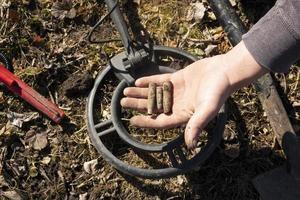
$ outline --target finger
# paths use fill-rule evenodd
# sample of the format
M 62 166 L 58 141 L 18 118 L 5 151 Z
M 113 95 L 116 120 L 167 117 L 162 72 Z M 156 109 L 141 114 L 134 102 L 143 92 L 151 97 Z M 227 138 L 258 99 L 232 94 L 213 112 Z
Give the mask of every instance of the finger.
M 139 99 L 135 98 L 125 97 L 126 98 L 122 98 L 120 104 L 121 102 L 121 106 L 125 108 L 130 108 L 132 109 L 146 111 L 147 109 L 147 99 Z
M 141 78 L 136 80 L 135 85 L 138 87 L 147 87 L 150 82 L 153 82 L 157 84 L 157 85 L 161 85 L 166 81 L 170 81 L 171 75 L 170 73 L 166 74 L 162 74 L 149 76 Z
M 160 129 L 165 128 L 170 128 L 178 126 L 184 124 L 186 121 L 182 118 L 176 115 L 172 115 L 160 114 L 155 118 L 151 116 L 142 115 L 138 116 L 135 116 L 130 119 L 130 123 L 135 126 L 139 127 L 148 128 L 156 128 Z
M 127 88 L 123 91 L 124 95 L 128 97 L 139 98 L 147 98 L 148 96 L 148 88 L 143 88 L 133 87 L 129 87 Z
M 200 134 L 204 128 L 209 122 L 217 113 L 217 109 L 211 106 L 203 105 L 198 108 L 197 108 L 195 112 L 190 119 L 187 124 L 185 131 L 185 142 L 188 148 L 189 149 L 193 149 L 197 147 L 198 138 Z

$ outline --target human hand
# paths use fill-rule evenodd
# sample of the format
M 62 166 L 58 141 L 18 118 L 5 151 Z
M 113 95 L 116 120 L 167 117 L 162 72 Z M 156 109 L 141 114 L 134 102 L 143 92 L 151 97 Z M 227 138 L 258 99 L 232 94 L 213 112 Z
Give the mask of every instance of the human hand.
M 190 150 L 196 147 L 198 136 L 210 120 L 214 118 L 220 108 L 233 91 L 243 86 L 248 84 L 267 71 L 257 64 L 245 47 L 241 42 L 239 45 L 226 54 L 216 56 L 200 60 L 190 65 L 183 69 L 171 74 L 154 75 L 138 79 L 135 83 L 136 87 L 130 87 L 123 90 L 126 97 L 121 100 L 121 105 L 125 108 L 130 108 L 142 111 L 146 111 L 147 107 L 148 83 L 153 82 L 159 85 L 166 81 L 171 81 L 173 85 L 173 105 L 171 114 L 160 114 L 155 117 L 145 115 L 135 116 L 130 119 L 131 124 L 139 127 L 156 128 L 170 128 L 187 123 L 185 131 L 185 143 Z

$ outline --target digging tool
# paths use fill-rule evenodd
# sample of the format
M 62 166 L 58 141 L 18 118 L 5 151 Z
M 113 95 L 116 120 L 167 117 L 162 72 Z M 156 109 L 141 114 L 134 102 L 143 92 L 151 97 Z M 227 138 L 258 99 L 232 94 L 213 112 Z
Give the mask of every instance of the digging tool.
M 287 157 L 288 162 L 286 165 L 264 174 L 257 177 L 253 182 L 261 196 L 262 200 L 289 200 L 300 199 L 300 156 L 298 156 L 300 152 L 300 144 L 291 124 L 277 91 L 273 80 L 270 74 L 267 74 L 257 80 L 254 84 L 254 87 L 258 93 L 258 96 L 261 102 L 269 120 L 277 140 L 282 147 Z M 241 40 L 243 35 L 246 31 L 245 27 L 233 8 L 231 6 L 228 0 L 210 0 L 209 2 L 219 21 L 225 30 L 231 43 L 234 45 L 238 44 Z
M 60 109 L 54 104 L 41 95 L 36 91 L 21 80 L 11 72 L 4 66 L 0 64 L 0 82 L 4 83 L 9 90 L 13 93 L 17 95 L 30 104 L 38 110 L 43 113 L 56 123 L 59 123 L 64 116 L 65 116 L 64 112 Z M 7 66 L 7 61 L 4 64 L 6 63 Z

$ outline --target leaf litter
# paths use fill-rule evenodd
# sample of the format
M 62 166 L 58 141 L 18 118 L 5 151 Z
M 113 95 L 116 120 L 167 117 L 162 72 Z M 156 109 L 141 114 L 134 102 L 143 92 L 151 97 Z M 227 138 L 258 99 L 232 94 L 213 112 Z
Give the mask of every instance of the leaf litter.
M 106 8 L 102 1 L 76 1 L 66 0 L 53 2 L 48 0 L 30 1 L 18 1 L 0 0 L 0 48 L 13 62 L 16 74 L 31 86 L 63 108 L 70 120 L 59 126 L 52 124 L 46 117 L 34 115 L 35 110 L 26 103 L 12 95 L 1 87 L 0 92 L 0 181 L 0 198 L 25 199 L 170 199 L 260 199 L 250 180 L 259 174 L 281 165 L 284 160 L 282 151 L 274 146 L 274 139 L 271 128 L 262 109 L 255 92 L 251 87 L 244 88 L 233 94 L 229 104 L 229 118 L 226 128 L 228 135 L 207 162 L 195 171 L 184 175 L 168 179 L 154 180 L 144 180 L 120 174 L 107 163 L 91 144 L 86 128 L 85 113 L 86 96 L 82 95 L 67 99 L 60 89 L 63 82 L 73 75 L 88 71 L 94 78 L 107 64 L 108 58 L 124 50 L 118 43 L 112 43 L 97 45 L 87 43 L 85 37 L 97 20 L 106 13 Z M 226 52 L 231 48 L 223 30 L 217 22 L 207 1 L 174 1 L 155 0 L 151 1 L 134 1 L 139 4 L 133 4 L 129 1 L 122 1 L 122 12 L 126 15 L 130 12 L 137 12 L 140 22 L 153 38 L 155 43 L 170 46 L 178 46 L 202 58 Z M 300 95 L 299 66 L 295 64 L 288 74 L 274 74 L 276 79 L 284 89 L 290 102 L 283 102 L 291 107 L 287 110 L 294 126 L 298 126 L 300 121 L 299 110 Z M 168 140 L 179 134 L 178 130 L 160 132 L 139 130 L 130 127 L 133 133 L 142 140 L 148 142 Z M 244 20 L 251 10 L 249 19 L 263 15 L 258 11 L 265 10 L 270 4 L 257 4 L 254 10 L 251 5 L 240 1 L 230 1 Z M 114 87 L 112 83 L 105 90 L 101 103 L 99 115 L 105 118 L 110 118 L 109 100 Z M 128 153 L 120 156 L 126 162 L 144 167 L 149 166 L 131 151 L 123 147 L 121 151 Z M 107 36 L 116 38 L 119 36 L 111 26 L 111 22 L 107 21 L 100 29 L 97 37 Z M 111 144 L 123 146 L 112 139 Z M 248 26 L 256 21 L 246 20 Z M 165 155 L 157 155 L 163 162 Z M 124 9 L 128 3 L 131 9 Z

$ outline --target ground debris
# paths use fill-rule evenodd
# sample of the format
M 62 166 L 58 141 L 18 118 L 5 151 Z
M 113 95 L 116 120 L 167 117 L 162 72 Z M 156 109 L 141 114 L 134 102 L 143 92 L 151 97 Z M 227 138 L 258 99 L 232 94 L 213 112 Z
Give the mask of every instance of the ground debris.
M 208 56 L 212 54 L 210 53 L 212 53 L 217 50 L 217 45 L 213 45 L 209 44 L 205 49 L 206 50 L 204 50 L 206 55 Z
M 68 79 L 63 82 L 62 86 L 62 90 L 64 94 L 68 97 L 76 97 L 79 95 L 86 95 L 90 91 L 92 86 L 93 86 L 93 79 L 90 73 L 89 72 L 85 72 L 81 74 L 72 74 Z
M 67 18 L 72 19 L 76 17 L 76 10 L 77 9 L 73 8 L 73 4 L 71 0 L 61 0 L 63 1 L 58 1 L 54 2 L 52 8 L 51 7 L 51 12 L 53 16 L 58 18 L 62 20 L 62 19 Z
M 41 150 L 47 147 L 48 143 L 48 133 L 47 131 L 43 131 L 40 129 L 36 127 L 32 127 L 26 134 L 25 138 L 25 142 L 31 147 L 35 150 Z
M 98 161 L 97 159 L 93 159 L 95 160 L 88 161 L 83 164 L 83 169 L 84 167 L 85 172 L 92 174 L 96 174 L 95 173 L 97 169 Z
M 4 93 L 0 91 L 0 102 L 1 104 L 5 102 L 3 94 Z
M 8 121 L 0 130 L 0 136 L 8 136 L 14 133 L 14 127 L 11 123 L 11 122 Z
M 54 1 L 46 0 L 33 1 L 29 0 L 18 1 L 0 0 L 0 48 L 14 64 L 15 74 L 44 96 L 48 97 L 64 110 L 70 121 L 58 126 L 42 116 L 17 126 L 11 124 L 14 118 L 19 119 L 18 114 L 8 119 L 8 115 L 12 112 L 19 114 L 31 114 L 34 108 L 0 86 L 0 152 L 4 152 L 0 166 L 0 199 L 5 199 L 3 192 L 18 193 L 23 199 L 23 193 L 30 199 L 173 199 L 191 199 L 258 200 L 259 197 L 250 180 L 259 174 L 282 164 L 284 159 L 281 149 L 273 147 L 274 138 L 255 91 L 250 87 L 243 88 L 232 95 L 228 111 L 228 125 L 225 132 L 230 133 L 207 161 L 194 171 L 181 176 L 167 179 L 146 180 L 121 174 L 107 163 L 91 143 L 86 126 L 86 96 L 93 85 L 81 87 L 77 85 L 76 78 L 88 71 L 94 78 L 107 66 L 109 58 L 125 50 L 120 42 L 97 44 L 89 44 L 86 37 L 91 29 L 108 11 L 104 1 L 94 0 L 85 1 L 65 0 Z M 227 52 L 232 48 L 223 29 L 218 22 L 207 0 L 192 0 L 177 1 L 173 0 L 127 1 L 120 1 L 121 11 L 130 26 L 129 31 L 132 37 L 136 27 L 144 27 L 143 31 L 136 30 L 136 33 L 149 34 L 155 44 L 176 47 L 186 50 L 200 58 Z M 300 116 L 299 111 L 300 94 L 299 69 L 296 64 L 290 70 L 289 74 L 275 74 L 288 98 L 291 106 L 287 106 L 288 114 L 297 132 L 299 133 Z M 115 137 L 103 137 L 114 155 L 126 163 L 130 163 L 146 169 L 154 162 L 154 168 L 169 164 L 164 155 L 153 153 L 150 159 L 138 156 L 120 140 L 116 134 L 111 134 Z M 271 1 L 235 1 L 237 4 L 234 8 L 242 17 L 247 26 L 251 25 L 268 9 L 272 6 Z M 167 141 L 183 133 L 181 129 L 167 130 L 149 130 L 130 127 L 130 133 L 148 143 L 159 143 Z M 99 112 L 95 113 L 101 122 L 111 118 L 110 99 L 118 82 L 116 78 L 104 86 L 97 105 Z M 93 36 L 98 39 L 120 38 L 111 19 L 106 19 Z M 164 56 L 162 66 L 170 66 L 178 71 L 188 65 Z M 204 52 L 212 45 L 218 45 L 212 52 Z M 70 78 L 66 87 L 62 83 Z M 196 151 L 201 151 L 201 141 Z M 66 98 L 69 92 L 75 95 Z
M 203 3 L 199 2 L 195 2 L 197 3 L 192 3 L 191 2 L 190 7 L 187 13 L 186 20 L 189 21 L 193 20 L 199 23 L 200 22 L 201 22 L 205 14 L 206 10 L 206 8 Z
M 233 159 L 237 158 L 240 154 L 240 147 L 239 143 L 234 143 L 236 144 L 227 144 L 224 151 L 225 155 L 226 155 L 231 158 Z
M 88 198 L 88 193 L 83 193 L 85 194 L 80 194 L 79 196 L 79 200 L 87 200 Z
M 9 112 L 7 115 L 7 117 L 11 123 L 13 125 L 19 128 L 22 128 L 24 123 L 29 122 L 33 120 L 35 120 L 39 117 L 39 113 L 35 112 L 23 113 Z
M 4 197 L 9 199 L 10 200 L 23 200 L 25 199 L 21 197 L 18 192 L 11 190 L 9 191 L 7 191 L 0 193 L 0 195 Z

